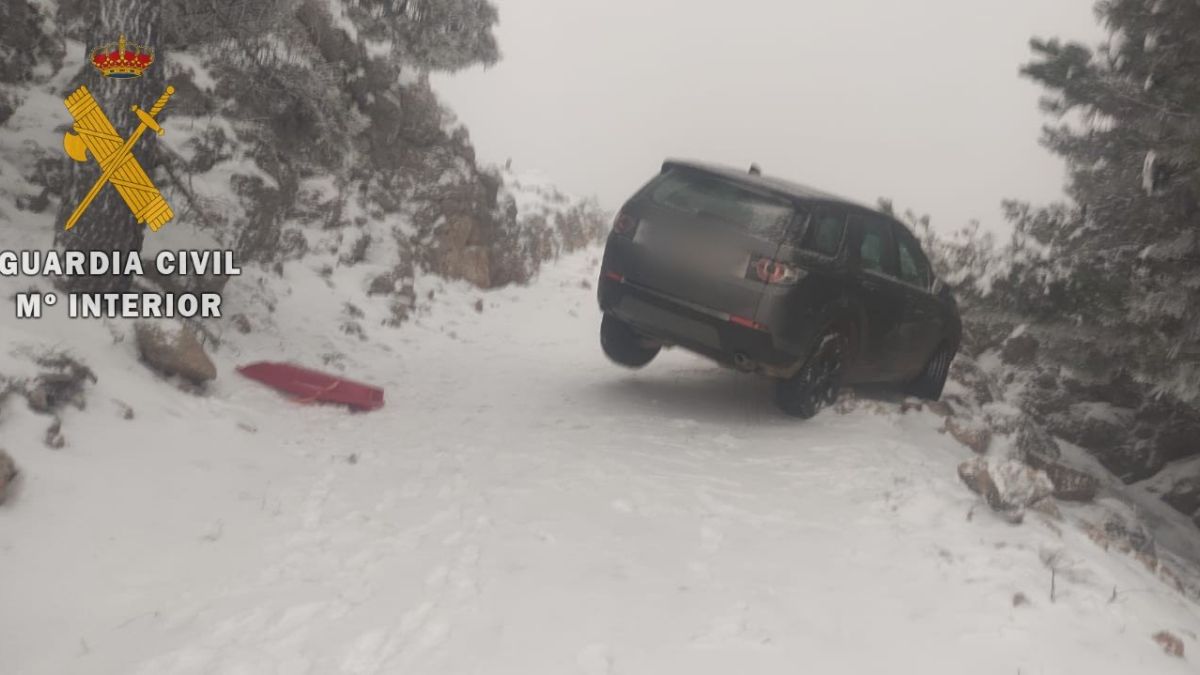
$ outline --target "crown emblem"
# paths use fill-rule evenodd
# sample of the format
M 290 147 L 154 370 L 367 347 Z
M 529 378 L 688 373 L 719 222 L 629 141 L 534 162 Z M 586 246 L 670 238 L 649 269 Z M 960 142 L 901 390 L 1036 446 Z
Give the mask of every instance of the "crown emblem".
M 105 44 L 93 50 L 91 60 L 92 64 L 104 77 L 120 79 L 126 79 L 140 77 L 143 73 L 154 61 L 154 51 L 145 46 L 128 43 L 122 34 L 116 43 Z

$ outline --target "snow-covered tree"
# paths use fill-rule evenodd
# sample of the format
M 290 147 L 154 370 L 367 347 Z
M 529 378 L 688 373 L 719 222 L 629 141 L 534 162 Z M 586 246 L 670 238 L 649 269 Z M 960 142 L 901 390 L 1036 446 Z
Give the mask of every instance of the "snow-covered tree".
M 1060 121 L 1045 130 L 1044 144 L 1068 161 L 1070 177 L 1067 187 L 1079 210 L 1050 217 L 1028 211 L 1013 213 L 1021 230 L 1046 248 L 1049 276 L 1060 292 L 1058 308 L 1127 350 L 1135 373 L 1161 390 L 1194 400 L 1200 396 L 1200 4 L 1192 0 L 1104 0 L 1096 5 L 1097 14 L 1110 33 L 1108 41 L 1098 49 L 1051 40 L 1033 40 L 1036 59 L 1022 72 L 1048 89 L 1042 107 Z
M 138 45 L 155 45 L 161 35 L 162 4 L 156 0 L 100 0 L 95 2 L 66 2 L 59 8 L 69 35 L 79 39 L 91 48 L 113 43 L 122 35 Z M 116 190 L 109 186 L 102 189 L 71 231 L 58 230 L 56 243 L 63 248 L 87 251 L 141 251 L 146 226 L 139 224 Z M 164 93 L 165 83 L 160 67 L 150 67 L 142 77 L 131 80 L 114 80 L 100 76 L 88 62 L 75 76 L 71 89 L 84 84 L 122 133 L 128 133 L 131 104 L 147 109 Z M 100 176 L 95 161 L 76 163 L 63 158 L 70 166 L 66 175 L 57 223 L 64 224 Z M 94 291 L 121 291 L 129 289 L 132 279 L 118 276 L 72 278 L 70 284 L 76 289 Z M 144 168 L 158 165 L 158 147 L 153 141 L 146 140 L 133 147 L 133 154 Z M 163 119 L 170 114 L 169 108 L 162 115 Z

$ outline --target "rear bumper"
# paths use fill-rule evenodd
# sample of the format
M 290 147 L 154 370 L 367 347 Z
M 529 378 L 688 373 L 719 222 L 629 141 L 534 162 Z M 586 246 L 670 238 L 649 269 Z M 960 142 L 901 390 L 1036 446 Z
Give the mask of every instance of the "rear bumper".
M 772 334 L 764 327 L 752 327 L 738 323 L 731 315 L 670 296 L 623 279 L 602 274 L 598 286 L 600 310 L 624 321 L 646 336 L 669 345 L 677 345 L 728 366 L 778 377 L 789 376 L 802 356 L 777 347 Z

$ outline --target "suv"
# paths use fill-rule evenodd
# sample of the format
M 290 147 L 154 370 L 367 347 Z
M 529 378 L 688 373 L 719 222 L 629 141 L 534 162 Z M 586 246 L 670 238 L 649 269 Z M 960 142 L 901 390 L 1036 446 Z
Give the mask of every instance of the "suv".
M 623 367 L 645 367 L 662 348 L 677 345 L 743 371 L 761 373 L 776 379 L 776 404 L 788 414 L 808 419 L 834 401 L 842 384 L 886 383 L 900 385 L 909 393 L 931 400 L 939 399 L 961 339 L 961 324 L 955 299 L 935 275 L 917 239 L 904 225 L 887 215 L 834 196 L 782 180 L 766 177 L 753 167 L 750 173 L 689 162 L 667 161 L 661 172 L 621 208 L 608 239 L 597 293 L 602 312 L 601 344 L 608 357 Z

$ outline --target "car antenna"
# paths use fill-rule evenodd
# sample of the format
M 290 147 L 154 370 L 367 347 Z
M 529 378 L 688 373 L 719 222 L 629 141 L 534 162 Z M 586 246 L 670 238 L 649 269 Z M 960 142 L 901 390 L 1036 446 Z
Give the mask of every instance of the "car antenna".
M 762 172 L 761 167 L 756 163 L 752 163 L 749 169 L 749 174 L 753 176 L 761 176 Z

